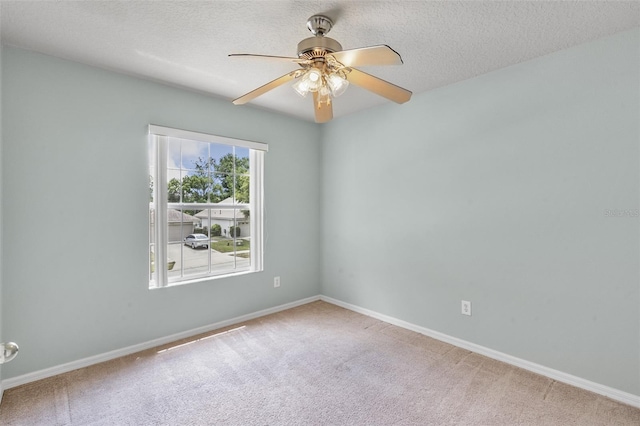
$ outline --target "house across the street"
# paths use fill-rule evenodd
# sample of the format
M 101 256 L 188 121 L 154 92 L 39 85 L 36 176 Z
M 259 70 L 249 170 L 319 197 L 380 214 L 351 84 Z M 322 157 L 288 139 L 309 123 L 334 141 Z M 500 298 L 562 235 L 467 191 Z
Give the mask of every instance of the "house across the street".
M 167 209 L 168 233 L 168 242 L 182 242 L 185 237 L 190 234 L 193 233 L 196 226 L 200 226 L 200 221 L 198 218 L 174 209 Z M 153 241 L 154 236 L 152 230 L 154 229 L 155 219 L 155 213 L 153 209 L 150 209 L 150 230 L 151 240 Z
M 240 234 L 235 236 L 246 237 L 250 236 L 250 230 L 249 219 L 242 211 L 232 207 L 242 203 L 230 197 L 219 202 L 220 208 L 205 209 L 194 216 L 200 221 L 202 227 L 209 229 L 217 223 L 221 228 L 221 236 L 227 236 L 231 235 L 229 229 L 234 225 L 240 228 Z M 222 206 L 227 206 L 226 208 Z

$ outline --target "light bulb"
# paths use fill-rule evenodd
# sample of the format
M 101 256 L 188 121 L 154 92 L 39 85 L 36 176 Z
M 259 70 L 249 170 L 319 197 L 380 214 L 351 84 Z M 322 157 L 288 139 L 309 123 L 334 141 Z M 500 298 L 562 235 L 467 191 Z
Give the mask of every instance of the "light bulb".
M 328 97 L 330 94 L 330 90 L 327 86 L 327 85 L 324 84 L 319 88 L 318 93 L 321 97 Z
M 302 78 L 307 80 L 309 85 L 309 91 L 314 92 L 318 91 L 323 84 L 322 79 L 322 75 L 320 70 L 313 68 L 311 68 Z

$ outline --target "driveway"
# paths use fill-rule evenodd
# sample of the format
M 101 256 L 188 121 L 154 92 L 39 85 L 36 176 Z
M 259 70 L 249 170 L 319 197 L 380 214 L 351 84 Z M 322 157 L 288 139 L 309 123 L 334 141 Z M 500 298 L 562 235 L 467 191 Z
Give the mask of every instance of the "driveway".
M 168 272 L 169 277 L 180 276 L 181 272 L 181 265 L 184 265 L 184 276 L 195 274 L 206 273 L 209 269 L 209 254 L 211 254 L 211 271 L 233 269 L 234 267 L 239 268 L 249 267 L 250 263 L 250 258 L 235 257 L 233 253 L 222 253 L 206 248 L 199 248 L 193 249 L 183 244 L 170 244 L 168 247 L 168 258 L 176 262 L 174 268 Z

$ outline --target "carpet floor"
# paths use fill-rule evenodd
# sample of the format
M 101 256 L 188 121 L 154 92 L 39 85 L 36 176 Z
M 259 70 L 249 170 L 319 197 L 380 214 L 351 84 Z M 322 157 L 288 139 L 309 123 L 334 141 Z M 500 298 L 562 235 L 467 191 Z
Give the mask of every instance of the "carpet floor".
M 360 314 L 319 301 L 202 335 L 7 390 L 0 408 L 0 424 L 7 425 L 631 425 L 640 425 L 640 409 L 632 407 Z

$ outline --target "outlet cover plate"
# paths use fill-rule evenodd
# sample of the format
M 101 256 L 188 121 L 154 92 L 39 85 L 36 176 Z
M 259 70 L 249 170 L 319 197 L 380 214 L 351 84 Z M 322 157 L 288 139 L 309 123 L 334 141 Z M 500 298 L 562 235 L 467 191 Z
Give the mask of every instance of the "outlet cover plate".
M 462 300 L 461 303 L 461 312 L 464 316 L 465 315 L 471 316 L 471 302 L 469 301 Z

